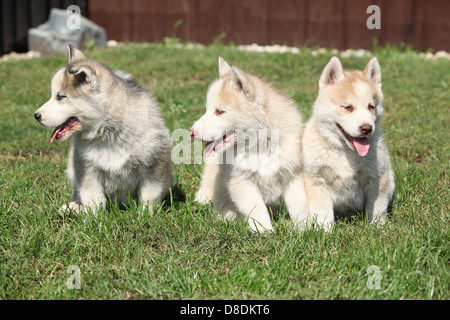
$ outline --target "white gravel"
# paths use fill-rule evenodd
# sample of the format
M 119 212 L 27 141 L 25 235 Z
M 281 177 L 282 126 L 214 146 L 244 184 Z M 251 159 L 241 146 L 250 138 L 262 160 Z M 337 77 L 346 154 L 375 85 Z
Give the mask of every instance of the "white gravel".
M 284 45 L 263 46 L 255 43 L 249 45 L 238 45 L 238 50 L 251 52 L 264 53 L 291 53 L 298 54 L 300 53 L 300 49 L 296 47 L 291 47 Z M 314 56 L 330 53 L 334 55 L 339 55 L 344 58 L 359 57 L 367 57 L 372 56 L 372 53 L 370 51 L 363 49 L 349 49 L 340 51 L 336 49 L 317 48 L 319 49 L 304 49 L 309 50 L 311 55 Z M 419 53 L 420 56 L 428 60 L 434 60 L 442 58 L 450 59 L 450 53 L 442 50 L 437 52 L 433 54 L 432 52 L 424 53 Z
M 42 56 L 40 52 L 36 51 L 31 51 L 24 53 L 17 53 L 13 51 L 13 52 L 10 53 L 2 56 L 0 58 L 0 62 L 11 61 L 22 60 L 26 60 L 39 58 Z
M 254 43 L 249 45 L 241 45 L 237 46 L 237 50 L 260 53 L 286 53 L 299 54 L 302 52 L 309 52 L 312 56 L 316 56 L 326 54 L 340 55 L 342 58 L 361 57 L 369 57 L 373 55 L 369 50 L 359 49 L 356 50 L 350 49 L 340 51 L 336 49 L 331 49 L 321 48 L 315 49 L 292 47 L 284 45 L 259 45 Z M 0 62 L 10 61 L 25 60 L 40 58 L 42 56 L 40 52 L 34 51 L 30 51 L 26 53 L 20 53 L 12 52 L 0 57 Z M 450 59 L 450 53 L 442 50 L 434 53 L 430 52 L 425 53 L 423 52 L 417 54 L 427 60 L 446 59 Z M 174 48 L 199 49 L 205 48 L 206 46 L 199 44 L 188 43 L 184 44 L 178 43 L 175 45 L 169 47 Z M 114 40 L 110 40 L 106 43 L 108 47 L 116 47 L 121 46 L 125 43 L 118 42 Z

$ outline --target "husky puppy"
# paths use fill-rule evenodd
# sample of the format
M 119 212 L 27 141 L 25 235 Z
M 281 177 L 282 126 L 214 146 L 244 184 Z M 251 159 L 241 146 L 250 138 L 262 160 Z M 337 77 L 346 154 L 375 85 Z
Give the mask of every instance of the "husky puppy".
M 308 198 L 310 218 L 327 231 L 331 231 L 334 225 L 335 215 L 346 215 L 365 211 L 368 221 L 383 223 L 394 193 L 394 176 L 387 147 L 379 125 L 383 114 L 383 96 L 380 64 L 375 56 L 369 61 L 364 71 L 345 72 L 338 57 L 332 57 L 320 76 L 318 97 L 314 104 L 312 117 L 307 124 L 303 137 L 303 155 L 305 171 L 305 182 Z
M 262 232 L 273 230 L 268 206 L 278 209 L 283 197 L 293 222 L 299 224 L 307 218 L 307 206 L 302 173 L 301 147 L 302 129 L 302 118 L 294 102 L 261 79 L 243 71 L 235 66 L 231 66 L 219 56 L 219 78 L 211 84 L 207 93 L 206 112 L 192 127 L 190 133 L 193 138 L 205 142 L 206 161 L 200 185 L 195 200 L 201 203 L 212 202 L 216 210 L 222 213 L 225 219 L 234 219 L 237 215 L 247 219 L 252 230 Z
M 168 130 L 165 126 L 155 99 L 134 81 L 130 75 L 110 69 L 97 61 L 86 58 L 81 51 L 69 45 L 69 63 L 57 71 L 52 80 L 51 87 L 51 98 L 35 112 L 34 117 L 42 126 L 55 128 L 51 136 L 50 143 L 56 140 L 63 141 L 73 138 L 69 156 L 67 172 L 73 189 L 73 201 L 67 206 L 71 210 L 77 211 L 89 209 L 94 210 L 107 204 L 110 199 L 126 206 L 129 197 L 142 201 L 145 206 L 151 206 L 166 194 L 172 183 L 170 150 L 171 144 Z M 67 210 L 66 205 L 61 210 Z

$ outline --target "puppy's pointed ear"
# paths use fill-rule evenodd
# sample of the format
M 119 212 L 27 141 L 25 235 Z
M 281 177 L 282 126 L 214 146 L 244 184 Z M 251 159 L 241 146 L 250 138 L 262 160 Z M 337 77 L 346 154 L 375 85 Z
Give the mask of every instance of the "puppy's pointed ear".
M 86 58 L 83 53 L 72 45 L 70 44 L 68 44 L 69 54 L 69 63 L 79 60 L 86 59 Z
M 377 58 L 373 56 L 369 61 L 363 73 L 367 76 L 366 77 L 374 83 L 378 89 L 381 89 L 382 81 L 381 72 L 381 68 Z
M 325 67 L 320 78 L 319 85 L 319 89 L 321 89 L 326 86 L 334 85 L 336 82 L 345 77 L 342 65 L 339 59 L 335 56 L 333 56 Z
M 252 85 L 249 79 L 245 73 L 237 67 L 233 66 L 231 69 L 231 80 L 234 85 L 240 90 L 244 93 L 249 100 L 252 100 L 254 94 Z
M 98 80 L 94 70 L 91 67 L 83 65 L 75 65 L 77 66 L 73 66 L 68 69 L 68 73 L 74 76 L 80 83 L 89 85 L 91 89 L 93 89 L 97 86 Z
M 231 68 L 227 62 L 221 57 L 219 57 L 218 64 L 218 68 L 220 77 L 223 78 L 229 75 L 231 71 Z

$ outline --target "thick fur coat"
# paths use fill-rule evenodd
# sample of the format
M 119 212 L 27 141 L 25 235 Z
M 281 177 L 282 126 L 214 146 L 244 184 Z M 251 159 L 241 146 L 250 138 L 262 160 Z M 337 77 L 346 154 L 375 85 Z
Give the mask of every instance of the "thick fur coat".
M 278 209 L 283 198 L 293 221 L 298 224 L 307 218 L 307 206 L 302 173 L 301 141 L 303 128 L 301 115 L 292 100 L 277 91 L 272 85 L 257 77 L 231 66 L 219 57 L 219 78 L 210 85 L 207 95 L 206 112 L 192 127 L 191 134 L 194 138 L 205 142 L 206 161 L 199 190 L 196 195 L 196 200 L 202 203 L 212 202 L 215 208 L 227 219 L 233 219 L 238 216 L 246 218 L 252 230 L 262 232 L 273 230 L 269 208 Z
M 88 59 L 76 48 L 69 46 L 69 63 L 54 75 L 51 86 L 52 92 L 50 100 L 36 111 L 35 118 L 45 127 L 55 127 L 50 142 L 57 140 L 64 141 L 72 137 L 72 144 L 69 156 L 67 173 L 73 187 L 73 199 L 68 208 L 77 211 L 90 208 L 94 210 L 107 204 L 110 199 L 126 206 L 129 199 L 141 200 L 145 206 L 151 206 L 166 194 L 172 183 L 170 154 L 171 146 L 169 131 L 165 126 L 155 99 L 128 75 L 111 69 L 94 60 Z
M 369 221 L 383 223 L 394 193 L 394 176 L 391 165 L 388 149 L 382 135 L 380 124 L 383 114 L 383 98 L 380 66 L 376 58 L 371 58 L 364 71 L 344 72 L 341 63 L 337 57 L 333 57 L 324 69 L 319 82 L 319 93 L 313 107 L 313 114 L 306 127 L 303 137 L 303 154 L 305 173 L 305 184 L 308 197 L 310 220 L 328 231 L 332 231 L 335 221 L 335 215 L 348 215 L 360 212 L 365 213 Z

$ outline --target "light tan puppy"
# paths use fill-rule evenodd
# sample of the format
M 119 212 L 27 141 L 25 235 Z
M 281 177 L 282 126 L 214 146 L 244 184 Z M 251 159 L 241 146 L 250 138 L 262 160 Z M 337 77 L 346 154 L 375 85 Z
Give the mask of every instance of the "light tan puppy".
M 303 156 L 305 164 L 305 184 L 308 197 L 310 217 L 315 223 L 330 232 L 334 225 L 335 215 L 347 215 L 365 211 L 368 221 L 384 223 L 389 204 L 392 200 L 394 188 L 394 176 L 391 166 L 389 154 L 379 125 L 383 114 L 383 98 L 380 66 L 376 57 L 369 61 L 364 71 L 344 72 L 341 63 L 337 57 L 333 57 L 324 69 L 319 82 L 319 94 L 313 108 L 313 114 L 306 127 L 303 137 Z
M 301 154 L 302 118 L 297 108 L 292 100 L 281 94 L 270 85 L 261 79 L 230 65 L 219 57 L 219 78 L 211 84 L 207 94 L 206 112 L 192 127 L 191 134 L 194 138 L 205 142 L 206 161 L 199 191 L 196 195 L 196 200 L 201 203 L 212 202 L 217 210 L 222 213 L 225 219 L 234 219 L 237 215 L 247 219 L 252 230 L 261 232 L 273 230 L 268 207 L 278 208 L 283 197 L 293 222 L 298 224 L 307 218 L 307 205 L 303 179 L 301 174 L 302 166 Z

